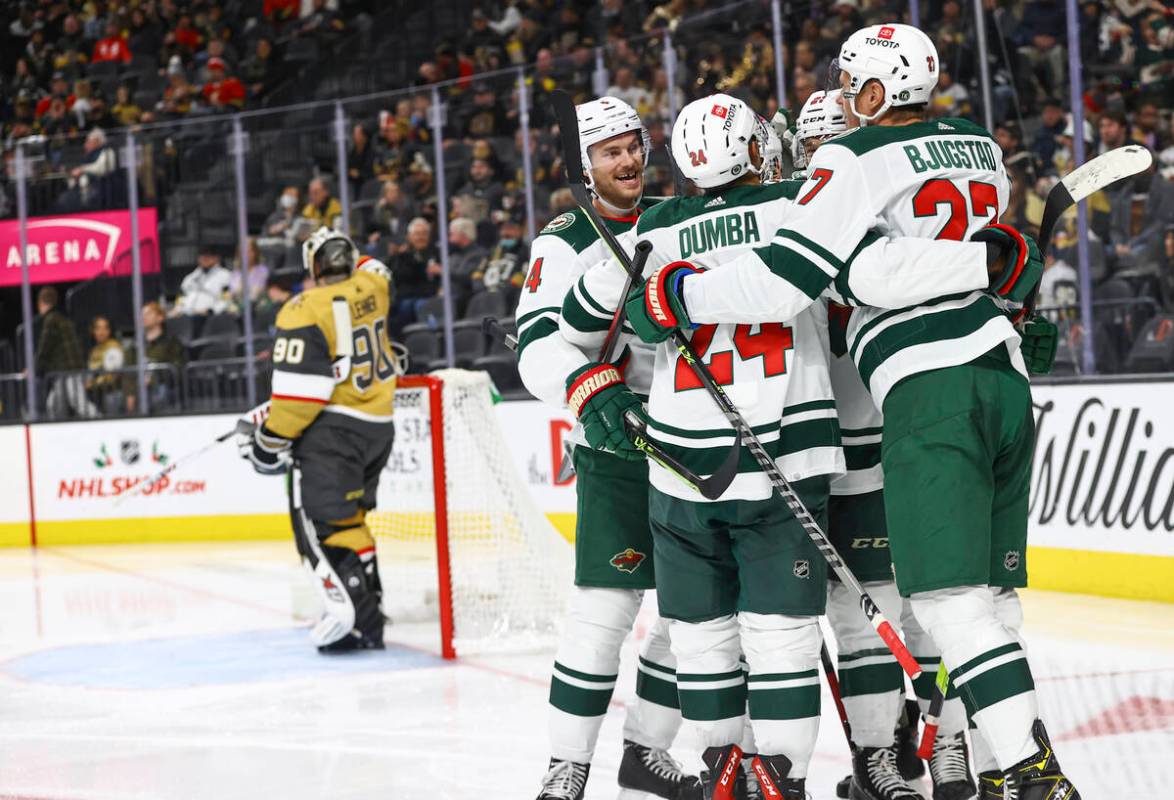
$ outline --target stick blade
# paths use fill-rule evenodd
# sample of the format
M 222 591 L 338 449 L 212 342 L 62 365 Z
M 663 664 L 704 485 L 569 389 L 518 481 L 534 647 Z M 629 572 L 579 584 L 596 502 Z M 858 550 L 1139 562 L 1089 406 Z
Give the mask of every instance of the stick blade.
M 1149 168 L 1153 162 L 1153 156 L 1147 148 L 1139 145 L 1127 145 L 1107 152 L 1087 162 L 1071 172 L 1061 180 L 1074 202 L 1078 202 L 1119 180 L 1139 173 Z

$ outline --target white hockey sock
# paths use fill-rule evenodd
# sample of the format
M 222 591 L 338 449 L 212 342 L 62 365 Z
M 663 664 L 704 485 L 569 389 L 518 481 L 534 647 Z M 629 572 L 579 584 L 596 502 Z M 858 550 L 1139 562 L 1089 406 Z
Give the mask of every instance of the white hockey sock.
M 905 644 L 924 671 L 913 683 L 920 710 L 923 715 L 928 712 L 940 659 L 938 648 L 916 619 L 908 599 L 903 599 L 900 618 Z M 938 736 L 951 737 L 969 728 L 969 721 L 965 707 L 955 688 L 951 688 L 950 695 L 944 704 L 939 719 Z
M 854 743 L 859 746 L 885 747 L 894 744 L 894 730 L 900 714 L 904 688 L 903 673 L 895 658 L 880 639 L 862 611 L 856 594 L 837 581 L 828 581 L 827 619 L 837 640 L 838 660 L 837 670 L 842 699 L 849 721 Z M 894 582 L 866 582 L 865 588 L 887 618 L 896 623 L 902 604 Z
M 658 618 L 646 637 L 638 659 L 635 699 L 628 705 L 623 734 L 625 740 L 630 740 L 647 747 L 666 750 L 670 747 L 680 727 L 682 720 L 677 689 L 676 660 L 671 651 L 667 619 Z
M 971 751 L 974 761 L 976 772 L 998 771 L 998 764 L 994 754 L 984 737 L 977 728 L 972 726 L 970 730 Z
M 678 690 L 682 716 L 694 723 L 699 732 L 703 747 L 722 746 L 741 741 L 746 699 L 746 681 L 740 661 L 741 649 L 740 633 L 737 619 L 732 615 L 698 623 L 671 620 L 669 628 L 672 650 L 677 660 Z
M 549 698 L 549 727 L 551 754 L 554 758 L 583 763 L 591 762 L 601 726 L 611 699 L 618 673 L 620 649 L 633 624 L 642 600 L 642 592 L 632 590 L 575 587 L 571 592 L 565 626 L 556 655 Z
M 748 680 L 748 709 L 759 753 L 766 755 L 785 755 L 793 765 L 788 778 L 805 778 L 818 732 L 820 709 L 820 681 L 818 671 L 819 654 L 822 638 L 817 618 L 741 612 L 739 616 L 743 646 L 750 669 Z
M 992 591 L 986 586 L 968 586 L 915 594 L 912 598 L 913 612 L 937 645 L 971 717 L 991 749 L 1000 768 L 1005 769 L 1034 753 L 1036 748 L 1031 735 L 1032 724 L 1039 714 L 1034 685 L 1025 654 L 1017 638 L 1000 620 Z

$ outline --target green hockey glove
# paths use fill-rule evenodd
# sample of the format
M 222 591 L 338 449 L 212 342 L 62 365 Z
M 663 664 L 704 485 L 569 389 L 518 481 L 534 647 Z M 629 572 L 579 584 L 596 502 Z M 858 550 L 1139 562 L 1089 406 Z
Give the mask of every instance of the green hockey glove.
M 1036 314 L 1028 318 L 1023 326 L 1022 332 L 1021 350 L 1028 372 L 1034 375 L 1045 375 L 1050 373 L 1056 356 L 1058 344 L 1058 328 L 1054 323 L 1040 315 Z
M 632 293 L 626 301 L 626 313 L 635 334 L 644 342 L 657 343 L 667 340 L 677 328 L 693 328 L 688 316 L 683 297 L 683 278 L 695 272 L 701 272 L 699 268 L 686 261 L 676 261 L 663 266 L 651 275 L 642 288 Z
M 584 434 L 591 448 L 610 451 L 626 460 L 642 460 L 644 456 L 629 439 L 625 431 L 624 417 L 630 410 L 646 423 L 649 419 L 640 398 L 627 387 L 615 366 L 604 363 L 592 362 L 576 370 L 567 379 L 567 405 L 583 425 Z
M 1023 303 L 1041 279 L 1044 269 L 1044 262 L 1035 239 L 1021 233 L 1008 225 L 993 223 L 979 230 L 971 237 L 972 241 L 984 242 L 987 246 L 988 260 L 991 270 L 989 290 L 1000 297 L 1015 303 Z

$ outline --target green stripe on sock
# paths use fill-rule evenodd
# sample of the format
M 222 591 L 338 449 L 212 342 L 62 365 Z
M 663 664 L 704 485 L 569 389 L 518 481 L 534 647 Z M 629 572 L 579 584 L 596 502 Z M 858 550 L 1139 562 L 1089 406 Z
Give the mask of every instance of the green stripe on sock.
M 1034 690 L 1034 681 L 1026 658 L 1019 658 L 989 670 L 969 680 L 957 689 L 969 714 L 972 715 L 1001 701 Z
M 575 670 L 565 666 L 556 661 L 554 665 L 555 669 L 567 676 L 590 682 L 602 683 L 613 682 L 617 680 L 618 675 L 602 675 L 587 673 Z
M 636 681 L 636 695 L 641 699 L 658 705 L 676 709 L 680 708 L 677 684 L 654 676 L 644 671 L 638 671 Z
M 698 691 L 691 691 L 684 687 L 678 685 L 679 705 L 684 718 L 693 721 L 715 721 L 740 717 L 746 710 L 746 684 L 740 684 L 731 687 Z
M 751 719 L 766 720 L 788 720 L 818 717 L 820 713 L 820 685 L 809 685 L 792 688 L 751 690 L 749 694 L 749 711 Z
M 893 691 L 899 691 L 903 686 L 903 672 L 899 664 L 893 662 L 855 667 L 841 665 L 839 678 L 842 697 L 850 697 L 883 693 Z
M 596 690 L 589 690 L 567 684 L 560 680 L 556 675 L 552 679 L 549 697 L 550 704 L 556 708 L 569 714 L 582 717 L 594 717 L 604 715 L 607 711 L 613 691 L 611 688 Z
M 952 680 L 956 680 L 960 676 L 965 676 L 965 674 L 981 664 L 1004 655 L 1010 653 L 1020 650 L 1020 646 L 1016 641 L 984 652 L 949 672 Z
M 678 673 L 677 678 L 678 682 L 710 682 L 726 680 L 743 677 L 744 673 L 740 668 L 729 672 L 705 674 L 701 673 Z
M 654 671 L 660 673 L 670 676 L 676 676 L 676 670 L 673 669 L 649 660 L 643 657 L 638 657 L 639 663 L 645 667 Z
M 800 678 L 805 678 L 818 677 L 818 671 L 815 669 L 785 673 L 773 673 L 751 674 L 748 679 L 751 682 L 773 681 L 780 680 L 788 680 Z

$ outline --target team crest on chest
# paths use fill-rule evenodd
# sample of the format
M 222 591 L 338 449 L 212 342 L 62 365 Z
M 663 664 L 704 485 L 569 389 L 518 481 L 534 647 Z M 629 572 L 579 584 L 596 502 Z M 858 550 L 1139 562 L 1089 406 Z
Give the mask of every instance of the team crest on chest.
M 571 226 L 575 220 L 574 214 L 567 212 L 556 217 L 549 222 L 541 233 L 554 233 L 565 229 Z
M 611 558 L 609 563 L 619 571 L 630 574 L 635 572 L 646 558 L 646 555 L 630 547 L 615 555 Z

